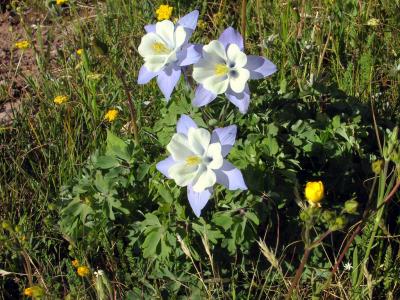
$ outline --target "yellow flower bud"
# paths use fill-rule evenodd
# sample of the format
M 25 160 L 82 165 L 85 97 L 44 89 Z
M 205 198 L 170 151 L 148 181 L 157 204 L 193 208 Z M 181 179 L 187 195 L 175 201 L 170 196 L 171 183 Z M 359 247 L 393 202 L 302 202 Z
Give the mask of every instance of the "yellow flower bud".
M 381 171 L 383 167 L 384 161 L 382 160 L 377 160 L 373 162 L 372 161 L 371 167 L 374 174 L 378 175 Z
M 322 182 L 320 181 L 316 181 L 318 182 L 307 182 L 305 189 L 305 196 L 307 200 L 310 204 L 312 206 L 320 206 L 319 202 L 323 199 L 324 195 L 324 186 Z
M 71 262 L 73 266 L 73 267 L 78 268 L 79 264 L 79 261 L 76 259 L 75 259 Z
M 35 298 L 39 298 L 43 296 L 44 294 L 44 289 L 39 286 L 31 286 L 33 287 L 29 287 L 24 290 L 24 295 L 30 297 Z

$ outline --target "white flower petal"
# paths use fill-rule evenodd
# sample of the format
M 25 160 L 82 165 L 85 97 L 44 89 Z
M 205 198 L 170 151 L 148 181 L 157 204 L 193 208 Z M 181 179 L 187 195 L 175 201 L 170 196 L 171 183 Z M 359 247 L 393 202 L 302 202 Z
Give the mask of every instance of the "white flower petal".
M 168 56 L 162 55 L 156 55 L 154 56 L 146 57 L 144 66 L 150 71 L 153 72 L 157 72 L 161 70 L 165 65 L 168 58 Z
M 233 91 L 237 93 L 240 93 L 244 91 L 246 84 L 250 76 L 250 72 L 246 69 L 242 68 L 238 69 L 236 69 L 232 71 L 230 71 L 230 76 L 229 80 L 230 82 L 230 86 Z
M 179 48 L 184 44 L 186 40 L 187 34 L 183 26 L 178 26 L 175 31 L 175 49 Z
M 214 144 L 210 144 L 207 150 L 205 160 L 207 163 L 207 167 L 211 169 L 218 169 L 222 167 L 223 163 L 222 148 L 220 143 L 212 143 Z
M 193 181 L 193 180 L 196 176 L 198 171 L 198 166 L 191 166 L 187 164 L 184 162 L 180 162 L 173 165 L 169 168 L 168 173 L 172 179 L 174 179 L 177 185 L 182 186 L 186 186 Z
M 170 142 L 167 146 L 167 149 L 175 161 L 185 161 L 186 157 L 193 156 L 194 154 L 189 148 L 189 143 L 187 137 L 183 134 L 179 133 L 175 133 L 177 134 L 174 134 Z
M 241 68 L 245 66 L 247 62 L 247 58 L 246 54 L 242 52 L 238 46 L 239 45 L 234 44 L 230 44 L 227 50 L 228 64 L 231 68 Z
M 214 185 L 216 181 L 216 177 L 215 173 L 211 169 L 205 168 L 200 171 L 199 169 L 199 172 L 196 177 L 193 181 L 192 183 L 194 192 L 201 192 L 205 190 L 205 189 Z
M 190 148 L 193 153 L 200 155 L 204 155 L 210 143 L 211 135 L 208 131 L 202 128 L 192 128 L 194 127 L 188 129 L 188 143 Z
M 229 80 L 228 76 L 224 75 L 226 76 L 213 76 L 209 77 L 202 82 L 204 88 L 210 91 L 215 94 L 220 94 L 225 93 L 227 89 L 229 84 Z
M 195 81 L 201 84 L 210 77 L 215 76 L 215 69 L 214 65 L 209 64 L 206 60 L 200 60 L 199 63 L 195 64 L 193 68 L 193 72 L 192 76 Z
M 217 41 L 218 40 L 214 40 L 209 43 L 209 44 L 204 46 L 203 49 L 203 53 L 204 59 L 208 60 L 212 59 L 217 61 L 220 63 L 225 63 L 227 59 L 225 49 L 221 42 Z
M 168 20 L 163 20 L 165 21 L 157 22 L 156 25 L 156 34 L 168 45 L 170 49 L 174 49 L 175 48 L 174 37 L 175 26 L 172 22 Z
M 141 42 L 138 48 L 139 53 L 142 57 L 146 57 L 159 54 L 154 50 L 154 44 L 159 43 L 164 44 L 164 41 L 156 34 L 152 32 L 147 34 L 142 37 Z

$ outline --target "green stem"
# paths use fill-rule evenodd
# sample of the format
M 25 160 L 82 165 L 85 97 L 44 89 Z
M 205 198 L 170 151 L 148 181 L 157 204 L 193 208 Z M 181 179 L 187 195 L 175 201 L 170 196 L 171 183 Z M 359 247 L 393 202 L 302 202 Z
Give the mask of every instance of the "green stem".
M 364 258 L 363 264 L 366 265 L 369 259 L 369 257 L 373 244 L 379 225 L 384 210 L 384 206 L 382 205 L 384 201 L 386 182 L 389 162 L 385 161 L 384 167 L 381 173 L 379 178 L 378 195 L 377 204 L 377 208 L 379 208 L 375 217 L 375 220 L 373 230 L 370 238 L 368 244 L 366 252 Z M 358 287 L 361 282 L 362 276 L 362 270 L 360 270 L 358 275 L 357 284 Z

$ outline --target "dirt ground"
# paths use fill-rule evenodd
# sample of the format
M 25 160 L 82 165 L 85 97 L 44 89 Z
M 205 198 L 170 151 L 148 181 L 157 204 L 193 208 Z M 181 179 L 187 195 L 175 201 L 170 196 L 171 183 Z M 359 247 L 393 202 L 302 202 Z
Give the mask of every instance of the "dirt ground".
M 0 103 L 0 124 L 9 123 L 13 115 L 13 110 L 17 110 L 21 103 L 21 99 L 26 89 L 26 85 L 24 76 L 29 76 L 33 74 L 37 71 L 34 52 L 32 48 L 25 50 L 19 50 L 14 47 L 15 42 L 27 39 L 25 30 L 19 17 L 11 11 L 4 10 L 0 15 Z M 32 15 L 26 18 L 28 21 L 27 26 L 31 26 L 35 20 Z

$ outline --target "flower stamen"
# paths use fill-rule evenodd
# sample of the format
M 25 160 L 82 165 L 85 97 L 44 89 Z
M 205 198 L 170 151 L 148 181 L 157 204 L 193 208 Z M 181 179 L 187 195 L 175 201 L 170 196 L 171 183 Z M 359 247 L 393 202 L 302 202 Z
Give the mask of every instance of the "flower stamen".
M 214 70 L 216 75 L 219 76 L 223 76 L 227 74 L 229 70 L 229 67 L 223 64 L 216 64 Z
M 186 164 L 189 166 L 196 166 L 200 164 L 201 162 L 201 158 L 195 155 L 191 156 L 190 156 L 185 159 Z
M 165 54 L 169 53 L 169 50 L 163 43 L 159 42 L 155 42 L 154 44 L 153 42 L 152 48 L 156 53 L 161 54 Z

